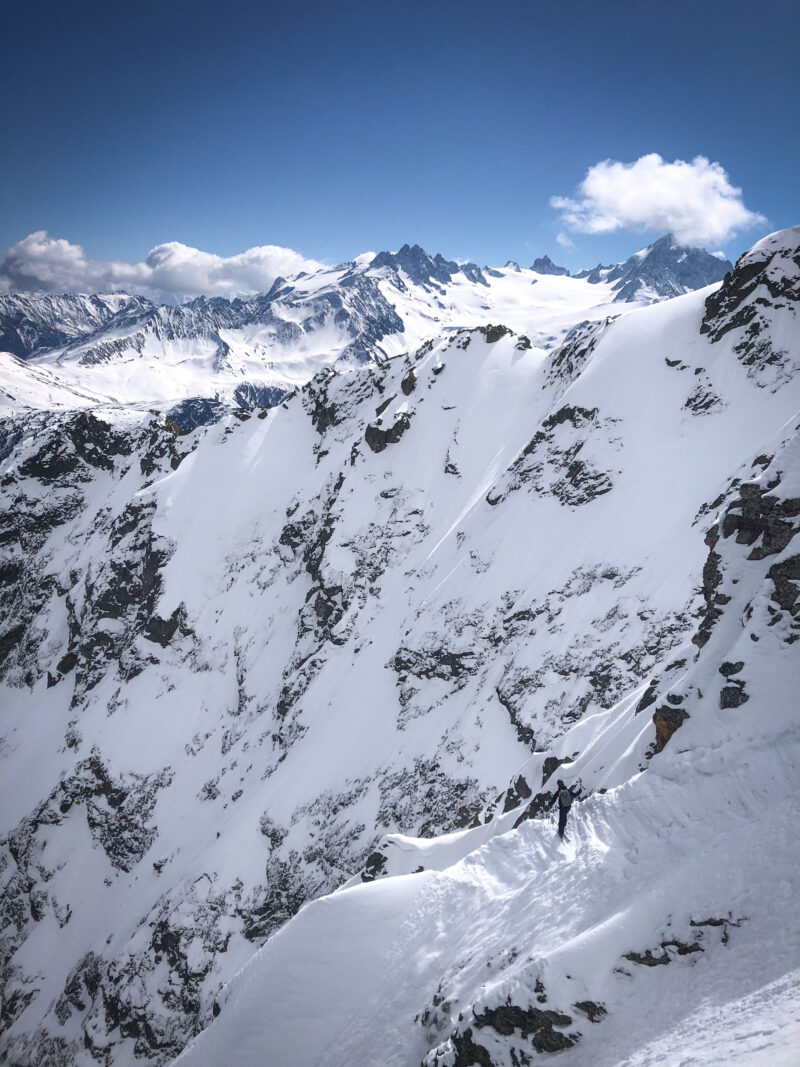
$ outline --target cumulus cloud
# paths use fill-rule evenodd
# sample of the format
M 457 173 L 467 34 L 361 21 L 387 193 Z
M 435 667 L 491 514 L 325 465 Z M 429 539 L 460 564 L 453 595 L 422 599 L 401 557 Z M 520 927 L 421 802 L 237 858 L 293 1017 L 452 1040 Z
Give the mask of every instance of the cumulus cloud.
M 231 257 L 222 257 L 176 242 L 170 242 L 154 247 L 143 262 L 103 261 L 89 259 L 81 246 L 62 239 L 52 238 L 43 230 L 31 234 L 10 248 L 0 266 L 0 285 L 10 290 L 28 292 L 98 292 L 119 289 L 160 297 L 166 294 L 182 299 L 199 295 L 244 296 L 267 291 L 277 277 L 318 269 L 322 264 L 304 258 L 293 250 L 274 245 L 258 246 Z
M 557 243 L 562 247 L 566 248 L 570 248 L 574 247 L 574 243 L 566 233 L 559 232 L 555 238 Z
M 551 206 L 561 212 L 561 222 L 572 231 L 592 234 L 607 233 L 622 229 L 672 231 L 680 243 L 721 243 L 737 232 L 766 222 L 763 216 L 749 210 L 743 203 L 742 190 L 732 185 L 724 168 L 700 155 L 690 162 L 679 160 L 669 163 L 653 152 L 631 163 L 605 160 L 590 167 L 574 198 L 552 196 Z

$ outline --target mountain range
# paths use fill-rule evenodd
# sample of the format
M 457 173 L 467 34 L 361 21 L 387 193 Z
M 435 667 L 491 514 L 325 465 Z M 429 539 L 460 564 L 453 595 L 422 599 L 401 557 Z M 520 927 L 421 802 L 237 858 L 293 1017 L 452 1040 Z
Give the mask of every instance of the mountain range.
M 438 1067 L 692 1063 L 790 1064 L 799 1038 L 796 829 L 799 750 L 796 716 L 800 623 L 800 226 L 767 237 L 703 283 L 700 259 L 664 239 L 622 265 L 581 276 L 453 263 L 416 247 L 277 283 L 261 298 L 158 307 L 136 296 L 4 298 L 3 413 L 0 429 L 0 1061 L 17 1067 L 134 1064 Z M 560 777 L 577 791 L 562 842 L 549 805 Z
M 375 363 L 416 347 L 447 329 L 481 324 L 493 318 L 529 336 L 534 345 L 548 349 L 559 343 L 578 318 L 600 319 L 638 305 L 718 282 L 731 267 L 700 249 L 682 248 L 668 235 L 616 267 L 596 269 L 572 280 L 564 269 L 538 259 L 530 270 L 482 268 L 429 255 L 418 244 L 289 279 L 278 278 L 268 293 L 249 299 L 198 298 L 181 305 L 158 305 L 142 297 L 127 295 L 0 296 L 0 353 L 9 352 L 25 365 L 0 356 L 0 395 L 12 409 L 42 406 L 73 408 L 101 403 L 146 405 L 164 410 L 184 429 L 217 417 L 224 409 L 272 406 L 319 370 L 339 360 Z

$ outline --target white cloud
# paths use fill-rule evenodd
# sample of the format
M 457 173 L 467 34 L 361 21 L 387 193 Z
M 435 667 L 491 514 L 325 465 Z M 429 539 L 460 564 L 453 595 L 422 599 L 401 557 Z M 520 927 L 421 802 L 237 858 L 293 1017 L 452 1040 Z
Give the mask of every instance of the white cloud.
M 369 251 L 356 256 L 353 261 L 357 267 L 366 267 L 375 257 L 376 253 L 372 251 Z
M 574 243 L 569 237 L 569 236 L 562 232 L 559 232 L 556 237 L 556 242 L 561 246 L 565 248 L 570 248 L 574 247 Z
M 154 247 L 143 262 L 101 261 L 88 259 L 82 247 L 61 239 L 52 238 L 43 230 L 31 234 L 10 248 L 0 266 L 0 287 L 17 291 L 54 292 L 72 291 L 95 292 L 122 289 L 159 297 L 169 294 L 178 299 L 200 295 L 244 296 L 267 291 L 277 277 L 315 270 L 322 265 L 290 249 L 271 245 L 255 247 L 234 256 L 222 257 L 187 246 L 179 242 L 170 242 Z
M 551 197 L 551 206 L 560 211 L 562 223 L 571 231 L 595 234 L 612 232 L 620 229 L 672 231 L 680 243 L 721 243 L 739 231 L 767 221 L 764 217 L 747 209 L 742 200 L 742 190 L 731 185 L 723 166 L 698 155 L 693 161 L 667 162 L 653 152 L 629 164 L 607 160 L 590 167 L 578 190 L 577 199 L 558 196 Z

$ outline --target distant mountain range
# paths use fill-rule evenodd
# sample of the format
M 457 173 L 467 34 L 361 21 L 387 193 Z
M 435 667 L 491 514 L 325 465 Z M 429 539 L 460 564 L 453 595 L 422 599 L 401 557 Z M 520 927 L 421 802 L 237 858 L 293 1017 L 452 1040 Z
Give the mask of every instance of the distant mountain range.
M 165 411 L 186 429 L 227 409 L 272 406 L 323 367 L 339 361 L 378 364 L 448 330 L 499 321 L 528 337 L 532 345 L 547 351 L 561 342 L 577 320 L 601 321 L 631 309 L 719 281 L 732 266 L 699 249 L 680 247 L 669 234 L 621 264 L 585 271 L 574 277 L 544 256 L 526 270 L 511 262 L 499 269 L 452 261 L 414 245 L 312 273 L 277 279 L 267 293 L 247 299 L 198 298 L 181 305 L 157 304 L 141 296 L 125 294 L 39 296 L 9 295 L 0 297 L 0 349 L 26 365 L 0 360 L 0 405 L 16 410 L 44 406 L 71 409 L 103 403 L 153 407 Z

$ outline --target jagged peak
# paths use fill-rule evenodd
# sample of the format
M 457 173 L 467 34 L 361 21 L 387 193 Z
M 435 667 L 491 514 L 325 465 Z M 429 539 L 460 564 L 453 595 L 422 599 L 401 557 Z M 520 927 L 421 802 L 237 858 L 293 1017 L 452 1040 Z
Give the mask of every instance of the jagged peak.
M 538 273 L 556 276 L 569 276 L 570 273 L 568 269 L 555 264 L 548 255 L 544 255 L 535 259 L 531 267 L 532 270 Z

